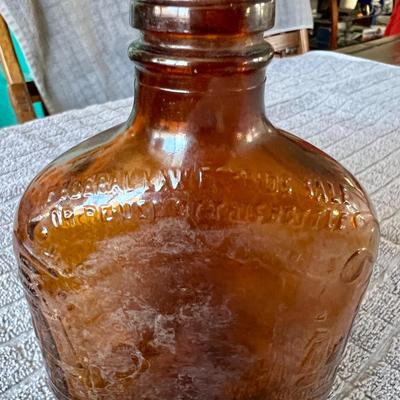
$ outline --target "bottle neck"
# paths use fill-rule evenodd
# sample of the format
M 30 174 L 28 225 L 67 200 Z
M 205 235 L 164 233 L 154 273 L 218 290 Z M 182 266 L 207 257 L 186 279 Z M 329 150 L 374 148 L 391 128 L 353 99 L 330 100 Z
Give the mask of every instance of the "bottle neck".
M 272 56 L 272 50 L 259 34 L 251 35 L 216 37 L 194 37 L 184 38 L 172 35 L 146 34 L 141 41 L 134 43 L 130 49 L 130 56 L 136 63 L 135 104 L 130 121 L 142 131 L 153 132 L 177 132 L 194 135 L 207 136 L 220 136 L 222 140 L 232 140 L 231 136 L 245 136 L 261 127 L 266 122 L 264 101 L 265 79 L 265 68 Z
M 230 75 L 184 76 L 158 72 L 136 70 L 135 101 L 131 122 L 139 123 L 146 131 L 167 132 L 175 131 L 188 134 L 203 135 L 217 134 L 224 135 L 246 133 L 257 125 L 262 124 L 265 120 L 264 92 L 265 88 L 265 68 L 251 72 L 231 74 Z

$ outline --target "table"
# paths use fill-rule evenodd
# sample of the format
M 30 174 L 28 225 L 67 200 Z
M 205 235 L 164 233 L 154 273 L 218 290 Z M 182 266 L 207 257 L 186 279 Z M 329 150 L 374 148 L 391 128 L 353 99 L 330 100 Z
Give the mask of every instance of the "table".
M 339 50 L 340 53 L 345 54 L 352 55 L 358 57 L 394 65 L 400 65 L 400 35 L 395 35 L 380 39 L 374 40 L 368 42 L 355 45 L 343 48 Z
M 274 61 L 270 67 L 266 96 L 268 114 L 273 124 L 292 132 L 318 146 L 339 160 L 358 177 L 369 193 L 378 213 L 382 232 L 380 254 L 369 289 L 349 341 L 332 395 L 334 400 L 355 400 L 359 399 L 388 400 L 400 399 L 400 208 L 400 68 L 372 62 L 335 53 L 313 52 L 301 56 Z M 49 400 L 53 398 L 45 382 L 41 356 L 33 333 L 27 308 L 17 276 L 11 241 L 13 215 L 19 198 L 34 175 L 50 161 L 67 149 L 98 131 L 106 129 L 127 119 L 132 101 L 128 99 L 70 112 L 0 131 L 0 277 L 0 399 L 5 400 Z

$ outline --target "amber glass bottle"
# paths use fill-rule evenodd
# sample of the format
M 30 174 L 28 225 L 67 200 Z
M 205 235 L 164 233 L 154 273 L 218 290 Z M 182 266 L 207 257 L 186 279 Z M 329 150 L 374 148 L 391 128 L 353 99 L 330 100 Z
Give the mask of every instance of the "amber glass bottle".
M 327 397 L 357 309 L 369 280 L 376 255 L 379 228 L 368 198 L 353 176 L 327 155 L 290 134 L 274 128 L 265 116 L 264 93 L 265 69 L 272 53 L 261 32 L 274 25 L 274 1 L 160 0 L 134 2 L 132 24 L 143 31 L 142 39 L 130 47 L 130 55 L 137 65 L 135 102 L 129 122 L 93 137 L 57 159 L 34 180 L 21 200 L 15 226 L 15 249 L 24 286 L 54 392 L 60 400 L 321 400 Z

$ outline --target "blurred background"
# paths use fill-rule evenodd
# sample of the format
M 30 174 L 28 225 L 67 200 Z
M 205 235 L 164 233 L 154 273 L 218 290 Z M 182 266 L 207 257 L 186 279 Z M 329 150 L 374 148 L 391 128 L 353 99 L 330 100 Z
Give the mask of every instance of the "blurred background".
M 393 12 L 394 6 L 394 0 L 339 0 L 337 13 L 330 10 L 330 0 L 312 0 L 312 9 L 314 20 L 314 28 L 311 34 L 312 38 L 312 48 L 332 50 L 380 38 L 384 36 Z

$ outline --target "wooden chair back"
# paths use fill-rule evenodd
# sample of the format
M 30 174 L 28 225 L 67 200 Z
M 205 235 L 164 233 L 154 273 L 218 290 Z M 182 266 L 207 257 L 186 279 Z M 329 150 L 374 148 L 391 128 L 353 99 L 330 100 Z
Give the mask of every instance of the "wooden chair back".
M 309 44 L 308 29 L 303 29 L 290 32 L 286 32 L 266 37 L 266 39 L 272 46 L 275 52 L 275 56 L 280 58 L 289 56 L 294 55 L 303 54 L 309 51 Z
M 19 64 L 18 59 L 13 44 L 9 30 L 5 21 L 0 14 L 0 61 L 3 67 L 8 85 L 10 100 L 15 112 L 18 122 L 23 123 L 35 119 L 36 117 L 33 106 L 33 103 L 42 100 L 34 82 L 26 82 Z

